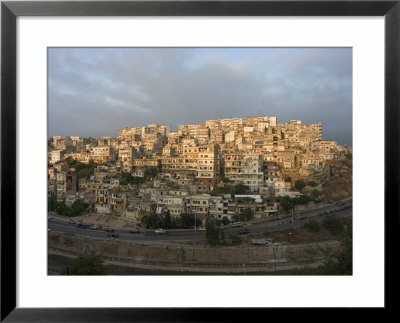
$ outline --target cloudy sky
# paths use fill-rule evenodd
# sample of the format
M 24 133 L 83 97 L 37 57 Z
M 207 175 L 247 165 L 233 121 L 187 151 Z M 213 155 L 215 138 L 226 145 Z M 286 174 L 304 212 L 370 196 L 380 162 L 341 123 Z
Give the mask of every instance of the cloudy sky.
M 335 140 L 342 144 L 352 145 L 352 48 L 49 48 L 48 53 L 48 135 L 93 137 L 104 136 L 116 137 L 118 129 L 124 127 L 145 126 L 151 123 L 168 124 L 175 131 L 178 124 L 201 123 L 209 119 L 268 115 L 278 117 L 278 123 L 284 123 L 291 120 L 300 120 L 304 123 L 322 122 L 323 138 Z

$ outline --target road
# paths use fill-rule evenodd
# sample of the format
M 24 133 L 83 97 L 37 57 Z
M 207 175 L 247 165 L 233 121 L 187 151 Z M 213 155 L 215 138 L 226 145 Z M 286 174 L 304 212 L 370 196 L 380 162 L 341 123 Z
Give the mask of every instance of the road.
M 99 230 L 77 228 L 77 224 L 70 224 L 67 220 L 51 216 L 48 220 L 48 228 L 52 231 L 72 235 L 88 237 L 96 239 L 112 240 L 117 241 L 154 242 L 165 241 L 193 242 L 195 240 L 201 242 L 205 241 L 205 231 L 201 231 L 192 229 L 170 229 L 167 234 L 160 234 L 156 233 L 152 230 L 141 229 L 141 233 L 129 233 L 130 229 L 120 228 L 114 228 L 114 234 L 118 234 L 118 238 L 114 238 L 110 237 L 110 232 Z M 339 206 L 335 203 L 323 206 L 317 209 L 303 212 L 300 214 L 294 214 L 294 220 L 292 223 L 292 215 L 282 217 L 278 219 L 257 219 L 243 224 L 250 233 L 253 234 L 276 231 L 300 227 L 312 218 L 314 221 L 321 222 L 328 215 L 338 216 L 339 217 L 352 215 L 352 198 L 341 200 L 346 204 Z M 244 229 L 243 227 L 233 228 L 225 225 L 224 229 L 238 232 Z

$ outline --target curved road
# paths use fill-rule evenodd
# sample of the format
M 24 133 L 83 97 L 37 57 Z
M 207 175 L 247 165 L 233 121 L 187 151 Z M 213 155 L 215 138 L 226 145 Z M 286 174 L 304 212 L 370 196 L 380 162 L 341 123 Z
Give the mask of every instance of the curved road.
M 141 229 L 141 233 L 128 233 L 132 229 L 118 228 L 113 228 L 113 234 L 118 234 L 117 238 L 110 237 L 112 233 L 99 230 L 77 228 L 77 224 L 69 224 L 68 220 L 50 216 L 48 220 L 48 225 L 49 231 L 59 232 L 68 235 L 74 235 L 106 240 L 117 241 L 155 242 L 160 241 L 178 241 L 182 242 L 187 241 L 191 242 L 196 241 L 205 241 L 205 231 L 201 231 L 192 229 L 169 229 L 167 234 L 159 234 L 150 229 Z M 256 219 L 243 224 L 244 227 L 234 228 L 230 226 L 220 227 L 226 230 L 239 231 L 246 229 L 250 234 L 254 234 L 277 231 L 292 228 L 301 227 L 311 218 L 316 221 L 321 222 L 327 215 L 340 216 L 352 216 L 352 197 L 342 200 L 343 205 L 337 205 L 337 203 L 329 204 L 317 209 L 306 211 L 300 213 L 294 214 L 294 223 L 291 215 L 273 219 Z

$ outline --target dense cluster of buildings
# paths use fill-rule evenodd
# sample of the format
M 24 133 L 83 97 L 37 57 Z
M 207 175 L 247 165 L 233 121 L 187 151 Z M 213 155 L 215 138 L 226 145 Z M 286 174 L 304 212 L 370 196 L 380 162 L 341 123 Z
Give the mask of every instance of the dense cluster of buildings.
M 78 198 L 90 203 L 92 212 L 119 215 L 133 218 L 139 221 L 141 216 L 155 212 L 160 214 L 168 211 L 172 217 L 183 213 L 194 213 L 200 217 L 213 216 L 219 218 L 225 216 L 229 218 L 249 207 L 257 217 L 269 216 L 276 213 L 278 209 L 276 203 L 267 201 L 270 196 L 297 196 L 301 193 L 293 191 L 293 181 L 285 181 L 289 176 L 293 179 L 307 176 L 322 169 L 326 161 L 339 158 L 350 149 L 331 140 L 323 140 L 321 124 L 302 124 L 300 120 L 278 125 L 276 117 L 256 117 L 219 119 L 209 120 L 204 123 L 179 125 L 176 132 L 171 132 L 169 126 L 152 124 L 145 127 L 119 128 L 117 138 L 105 137 L 94 138 L 66 137 L 55 136 L 49 139 L 48 144 L 49 153 L 48 182 L 49 195 L 53 195 L 60 201 L 65 201 L 68 206 Z M 65 163 L 66 159 L 76 161 L 82 164 L 97 163 L 94 172 L 89 176 L 78 176 L 75 166 Z M 145 178 L 145 172 L 152 168 L 158 176 L 139 184 L 125 183 L 123 175 L 129 174 L 133 177 Z M 226 192 L 239 185 L 247 186 L 246 196 L 233 196 Z

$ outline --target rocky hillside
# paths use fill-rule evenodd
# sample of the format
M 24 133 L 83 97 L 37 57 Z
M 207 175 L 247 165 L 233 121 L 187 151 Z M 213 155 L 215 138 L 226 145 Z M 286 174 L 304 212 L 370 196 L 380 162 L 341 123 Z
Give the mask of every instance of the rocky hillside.
M 352 195 L 352 160 L 348 158 L 343 158 L 345 159 L 328 161 L 325 166 L 323 171 L 312 175 L 303 180 L 308 184 L 304 189 L 303 192 L 311 195 L 313 191 L 317 190 L 320 198 L 322 202 L 329 203 L 349 197 Z
M 352 160 L 345 159 L 340 161 L 333 161 L 329 163 L 330 171 L 330 176 L 323 185 L 322 193 L 322 197 L 324 201 L 329 202 L 334 201 L 348 197 L 352 195 Z

